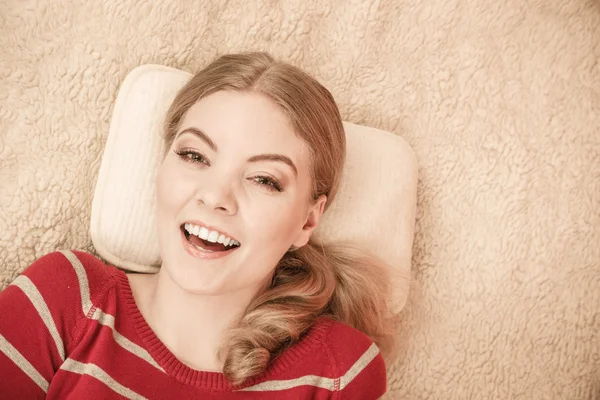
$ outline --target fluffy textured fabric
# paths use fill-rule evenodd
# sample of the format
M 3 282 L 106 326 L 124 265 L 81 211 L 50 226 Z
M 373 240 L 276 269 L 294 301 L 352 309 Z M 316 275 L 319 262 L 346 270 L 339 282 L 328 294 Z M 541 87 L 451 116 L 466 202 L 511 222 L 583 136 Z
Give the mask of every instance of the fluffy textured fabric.
M 0 288 L 35 259 L 56 249 L 75 248 L 93 252 L 89 232 L 91 201 L 117 89 L 127 73 L 139 64 L 158 63 L 193 72 L 219 53 L 246 50 L 267 50 L 306 69 L 330 88 L 340 106 L 344 120 L 391 131 L 405 138 L 415 151 L 420 164 L 417 220 L 411 289 L 403 314 L 400 359 L 389 367 L 389 398 L 408 399 L 600 399 L 600 6 L 597 0 L 495 1 L 315 1 L 179 1 L 143 2 L 128 0 L 11 1 L 0 1 Z

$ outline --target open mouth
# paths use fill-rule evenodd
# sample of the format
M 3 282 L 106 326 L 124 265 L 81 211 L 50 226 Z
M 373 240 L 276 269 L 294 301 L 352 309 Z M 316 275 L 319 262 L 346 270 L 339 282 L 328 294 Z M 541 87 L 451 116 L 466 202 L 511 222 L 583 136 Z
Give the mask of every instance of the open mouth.
M 233 250 L 239 248 L 240 246 L 239 242 L 226 238 L 225 240 L 209 236 L 205 239 L 199 237 L 203 234 L 195 234 L 193 229 L 188 224 L 180 225 L 180 228 L 187 241 L 193 246 L 200 251 L 209 252 L 224 252 Z

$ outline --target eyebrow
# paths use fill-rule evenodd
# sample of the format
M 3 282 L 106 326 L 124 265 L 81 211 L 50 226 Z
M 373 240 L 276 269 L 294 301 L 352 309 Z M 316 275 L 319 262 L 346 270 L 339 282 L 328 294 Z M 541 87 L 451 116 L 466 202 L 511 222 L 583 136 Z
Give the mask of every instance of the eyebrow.
M 295 177 L 297 177 L 298 173 L 297 169 L 295 165 L 292 160 L 288 157 L 280 154 L 262 154 L 260 155 L 256 155 L 249 158 L 248 162 L 271 161 L 275 161 L 282 162 L 286 164 L 293 170 Z
M 216 145 L 205 133 L 198 129 L 194 127 L 190 127 L 185 129 L 177 134 L 176 138 L 186 133 L 190 133 L 196 136 L 205 142 L 213 151 L 218 152 L 218 148 Z
M 273 161 L 280 162 L 287 164 L 293 171 L 296 178 L 298 174 L 297 168 L 291 159 L 285 155 L 269 153 L 270 154 L 262 154 L 253 156 L 248 159 L 248 162 Z M 213 151 L 218 152 L 218 148 L 216 144 L 203 132 L 199 129 L 194 127 L 190 127 L 183 130 L 177 134 L 176 138 L 186 133 L 192 134 L 204 141 Z

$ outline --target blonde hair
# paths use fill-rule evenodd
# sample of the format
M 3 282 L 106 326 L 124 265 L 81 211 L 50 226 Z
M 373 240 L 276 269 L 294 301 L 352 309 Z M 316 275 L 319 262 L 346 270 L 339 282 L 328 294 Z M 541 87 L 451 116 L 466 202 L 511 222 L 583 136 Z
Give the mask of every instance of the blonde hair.
M 270 287 L 254 299 L 237 325 L 231 328 L 224 339 L 219 353 L 224 359 L 223 373 L 236 386 L 264 372 L 271 360 L 300 339 L 319 317 L 326 316 L 350 325 L 370 336 L 386 356 L 393 348 L 392 322 L 388 306 L 388 281 L 385 264 L 374 256 L 350 244 L 322 245 L 311 238 L 307 245 L 285 254 L 276 267 Z M 288 117 L 295 131 L 308 145 L 311 150 L 312 201 L 324 194 L 328 197 L 325 208 L 331 205 L 338 188 L 345 160 L 345 134 L 338 108 L 330 92 L 313 78 L 298 68 L 275 60 L 266 53 L 241 53 L 221 56 L 195 75 L 179 92 L 168 111 L 165 123 L 165 152 L 170 149 L 180 124 L 187 111 L 199 100 L 215 92 L 225 90 L 261 93 L 277 103 Z

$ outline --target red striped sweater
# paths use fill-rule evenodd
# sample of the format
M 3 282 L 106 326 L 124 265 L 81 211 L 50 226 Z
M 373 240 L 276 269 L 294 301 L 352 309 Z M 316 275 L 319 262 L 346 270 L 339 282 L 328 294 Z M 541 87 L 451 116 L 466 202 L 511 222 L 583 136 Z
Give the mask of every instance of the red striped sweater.
M 233 389 L 221 373 L 197 371 L 185 366 L 160 342 L 146 322 L 136 305 L 125 273 L 87 253 L 76 251 L 62 251 L 49 254 L 36 261 L 0 294 L 0 399 L 31 399 L 38 398 L 61 399 L 110 399 L 114 398 L 149 399 L 226 399 L 249 398 L 272 399 L 376 399 L 386 391 L 386 372 L 384 362 L 377 348 L 366 335 L 344 324 L 323 318 L 318 321 L 301 340 L 272 362 L 267 371 L 241 388 Z

